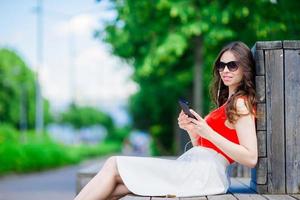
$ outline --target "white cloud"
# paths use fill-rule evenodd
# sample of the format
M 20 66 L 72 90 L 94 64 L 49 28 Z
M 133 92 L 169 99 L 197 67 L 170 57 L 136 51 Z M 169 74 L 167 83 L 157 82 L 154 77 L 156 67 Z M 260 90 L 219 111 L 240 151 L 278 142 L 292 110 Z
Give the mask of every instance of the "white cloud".
M 129 80 L 129 77 L 132 73 L 132 68 L 115 56 L 109 54 L 107 49 L 97 43 L 88 48 L 78 51 L 75 60 L 75 66 L 71 70 L 68 60 L 51 61 L 51 66 L 48 62 L 41 74 L 44 88 L 45 90 L 43 94 L 53 102 L 67 102 L 71 100 L 72 94 L 74 94 L 76 101 L 82 104 L 92 104 L 99 105 L 99 102 L 123 102 L 132 94 L 137 91 L 137 86 L 134 82 Z M 72 78 L 75 80 L 75 85 L 71 85 Z M 73 73 L 74 77 L 70 77 Z M 72 91 L 73 88 L 77 91 Z
M 132 73 L 131 67 L 126 64 L 119 59 L 111 55 L 104 49 L 100 47 L 91 47 L 81 53 L 78 57 L 76 61 L 76 67 L 77 87 L 81 92 L 83 96 L 89 97 L 92 99 L 104 99 L 108 100 L 125 99 L 131 94 L 135 92 L 137 88 L 133 82 L 127 82 L 128 78 Z
M 87 36 L 91 36 L 91 35 L 96 28 L 98 28 L 99 25 L 97 21 L 98 17 L 98 15 L 86 14 L 80 14 L 70 18 L 69 20 L 62 20 L 56 23 L 52 30 L 53 33 L 58 36 L 66 36 L 70 34 L 71 33 L 82 37 Z

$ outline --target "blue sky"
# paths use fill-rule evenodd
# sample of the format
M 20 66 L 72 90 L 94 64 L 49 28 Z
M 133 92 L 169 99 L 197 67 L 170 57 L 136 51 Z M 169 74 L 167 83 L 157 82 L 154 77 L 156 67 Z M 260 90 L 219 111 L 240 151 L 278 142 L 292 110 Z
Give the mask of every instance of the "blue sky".
M 48 99 L 51 103 L 53 110 L 59 110 L 68 104 L 73 97 L 78 104 L 87 105 L 93 105 L 99 107 L 112 113 L 117 113 L 123 107 L 127 100 L 128 96 L 135 92 L 139 88 L 129 78 L 132 73 L 132 68 L 116 57 L 110 54 L 109 46 L 92 37 L 94 29 L 102 29 L 105 21 L 115 18 L 115 13 L 109 7 L 109 1 L 96 2 L 95 0 L 67 0 L 63 1 L 51 0 L 43 0 L 44 13 L 43 56 L 44 63 L 40 71 L 40 77 L 42 88 L 43 96 Z M 8 47 L 17 51 L 18 53 L 33 70 L 37 69 L 36 43 L 37 30 L 35 8 L 37 4 L 37 0 L 14 0 L 10 1 L 6 0 L 0 0 L 0 47 Z

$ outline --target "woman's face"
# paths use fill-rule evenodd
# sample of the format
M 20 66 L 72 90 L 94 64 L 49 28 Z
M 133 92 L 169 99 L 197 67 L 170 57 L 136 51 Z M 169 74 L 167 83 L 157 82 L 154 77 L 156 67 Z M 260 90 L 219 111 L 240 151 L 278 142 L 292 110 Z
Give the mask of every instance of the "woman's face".
M 242 68 L 240 67 L 235 71 L 231 72 L 231 70 L 230 72 L 227 65 L 226 65 L 223 71 L 219 72 L 221 78 L 224 84 L 225 85 L 229 87 L 230 89 L 234 89 L 238 86 L 241 81 L 243 77 L 243 75 Z M 231 61 L 237 61 L 237 60 L 234 55 L 234 54 L 229 51 L 227 51 L 223 53 L 220 59 L 221 62 L 227 63 Z

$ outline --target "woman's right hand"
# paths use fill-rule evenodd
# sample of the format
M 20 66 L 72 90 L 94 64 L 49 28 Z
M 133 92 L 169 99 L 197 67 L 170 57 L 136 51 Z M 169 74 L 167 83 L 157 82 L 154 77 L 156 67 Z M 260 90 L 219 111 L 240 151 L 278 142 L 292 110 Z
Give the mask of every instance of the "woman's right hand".
M 178 124 L 180 128 L 186 130 L 188 133 L 191 129 L 192 131 L 193 125 L 193 124 L 190 120 L 188 116 L 189 115 L 184 114 L 184 113 L 181 109 L 181 111 L 178 118 Z

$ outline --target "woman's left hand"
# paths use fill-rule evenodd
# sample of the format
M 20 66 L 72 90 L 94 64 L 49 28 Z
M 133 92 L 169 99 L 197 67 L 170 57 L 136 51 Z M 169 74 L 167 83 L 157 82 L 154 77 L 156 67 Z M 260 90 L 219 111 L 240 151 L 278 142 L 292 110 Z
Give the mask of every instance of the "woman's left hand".
M 202 117 L 197 113 L 194 110 L 190 109 L 191 113 L 197 118 L 197 120 L 192 118 L 188 118 L 194 125 L 192 130 L 190 131 L 206 139 L 209 139 L 210 133 L 211 135 L 213 131 L 212 129 Z

